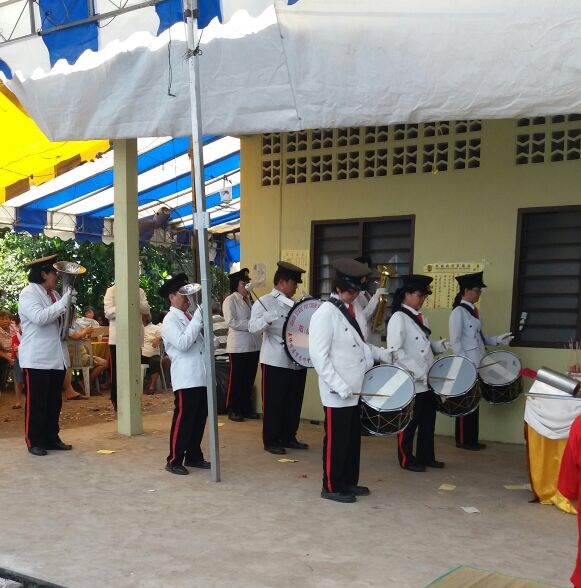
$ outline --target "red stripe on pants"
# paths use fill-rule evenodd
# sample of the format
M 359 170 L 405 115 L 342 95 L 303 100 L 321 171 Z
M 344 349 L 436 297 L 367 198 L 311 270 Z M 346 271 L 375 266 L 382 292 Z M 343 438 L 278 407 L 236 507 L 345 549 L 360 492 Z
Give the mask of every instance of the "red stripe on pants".
M 26 368 L 24 368 L 23 371 L 25 375 L 26 389 L 26 404 L 25 427 L 25 439 L 26 443 L 29 448 L 31 447 L 31 443 L 29 437 L 29 430 L 30 408 L 30 389 L 29 370 Z
M 407 462 L 407 457 L 404 450 L 403 445 L 403 431 L 399 433 L 398 434 L 398 445 L 401 453 L 403 457 L 402 458 L 401 467 L 405 467 L 405 466 Z
M 326 457 L 326 464 L 327 492 L 333 492 L 331 480 L 332 441 L 332 410 L 330 407 L 326 407 L 327 415 L 326 413 L 327 420 Z
M 181 420 L 183 411 L 183 405 L 182 390 L 177 390 L 178 400 L 178 415 L 176 421 L 174 432 L 172 439 L 172 445 L 171 456 L 169 462 L 172 464 L 176 457 L 176 447 L 178 434 Z

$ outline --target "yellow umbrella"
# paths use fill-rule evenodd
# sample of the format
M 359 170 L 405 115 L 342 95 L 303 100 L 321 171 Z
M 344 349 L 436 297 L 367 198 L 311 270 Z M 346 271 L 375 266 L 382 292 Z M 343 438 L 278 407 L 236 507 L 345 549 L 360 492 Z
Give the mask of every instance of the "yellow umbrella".
M 50 142 L 29 116 L 17 99 L 4 85 L 0 83 L 0 127 L 2 131 L 2 140 L 0 144 L 0 204 L 30 189 L 30 185 L 39 185 L 78 166 L 82 163 L 99 157 L 110 148 L 110 141 L 80 141 Z

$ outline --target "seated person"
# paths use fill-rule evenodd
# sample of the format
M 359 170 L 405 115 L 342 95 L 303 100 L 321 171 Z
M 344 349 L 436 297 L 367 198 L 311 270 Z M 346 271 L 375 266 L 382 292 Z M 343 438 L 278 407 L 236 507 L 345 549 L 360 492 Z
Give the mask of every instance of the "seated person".
M 78 341 L 90 338 L 93 330 L 93 326 L 83 326 L 83 318 L 75 320 L 71 329 L 69 332 L 69 340 Z M 108 366 L 107 361 L 100 357 L 93 355 L 93 366 L 90 370 L 90 380 L 91 386 Z M 86 346 L 91 343 L 88 342 L 80 346 L 80 366 L 75 367 L 91 367 L 91 355 Z M 76 398 L 68 398 L 70 399 L 77 399 Z M 86 393 L 91 391 L 85 391 Z
M 77 318 L 77 322 L 83 327 L 89 327 L 87 326 L 96 327 L 100 327 L 99 323 L 94 317 L 94 311 L 93 307 L 88 306 L 83 311 L 83 317 Z
M 7 310 L 0 310 L 0 389 L 4 389 L 6 385 L 10 371 L 14 363 L 12 351 L 12 337 L 13 333 L 11 327 L 12 316 Z
M 161 369 L 160 362 L 160 343 L 162 339 L 162 330 L 160 326 L 153 324 L 149 313 L 142 314 L 142 321 L 144 328 L 144 335 L 143 344 L 141 352 L 141 364 L 148 364 L 151 375 L 150 382 L 146 394 L 154 394 Z M 169 367 L 169 358 L 164 356 L 164 368 Z

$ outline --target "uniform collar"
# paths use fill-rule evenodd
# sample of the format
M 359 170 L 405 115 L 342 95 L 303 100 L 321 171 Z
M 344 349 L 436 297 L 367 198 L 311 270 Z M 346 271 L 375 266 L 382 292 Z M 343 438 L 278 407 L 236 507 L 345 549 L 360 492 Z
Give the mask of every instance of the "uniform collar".
M 185 312 L 181 310 L 174 306 L 170 306 L 169 311 L 170 313 L 174 313 L 178 315 L 178 316 L 182 316 L 185 318 L 187 318 Z
M 403 304 L 402 303 L 402 307 L 404 307 L 409 311 L 415 315 L 417 315 L 416 316 L 420 314 L 420 311 L 417 310 L 407 305 Z
M 473 309 L 475 308 L 475 305 L 472 303 L 464 299 L 462 299 L 461 302 L 461 304 L 468 306 Z
M 276 299 L 290 307 L 294 306 L 295 302 L 279 290 L 275 288 L 273 288 L 272 292 L 271 290 L 271 295 Z

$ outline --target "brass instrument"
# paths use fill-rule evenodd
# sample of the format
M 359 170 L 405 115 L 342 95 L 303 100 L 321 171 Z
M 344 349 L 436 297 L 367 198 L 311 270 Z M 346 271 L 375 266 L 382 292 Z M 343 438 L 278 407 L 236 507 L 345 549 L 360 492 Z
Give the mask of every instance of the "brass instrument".
M 388 298 L 387 300 L 387 295 L 381 295 L 374 313 L 372 323 L 372 330 L 379 333 L 383 328 L 387 306 Z M 387 288 L 389 279 L 395 275 L 395 266 L 391 265 L 378 265 L 376 268 L 380 275 L 378 287 L 381 288 Z
M 77 276 L 86 272 L 86 268 L 78 263 L 70 261 L 58 261 L 52 265 L 62 279 L 62 285 L 61 296 L 64 296 L 68 292 L 73 290 L 74 282 Z M 61 334 L 61 339 L 65 341 L 68 337 L 68 332 L 74 322 L 75 316 L 74 307 L 70 298 L 66 309 Z
M 178 291 L 178 293 L 187 297 L 189 302 L 189 306 L 192 311 L 198 310 L 199 306 L 197 298 L 197 294 L 201 291 L 202 287 L 201 284 L 195 283 L 190 283 L 181 287 Z

